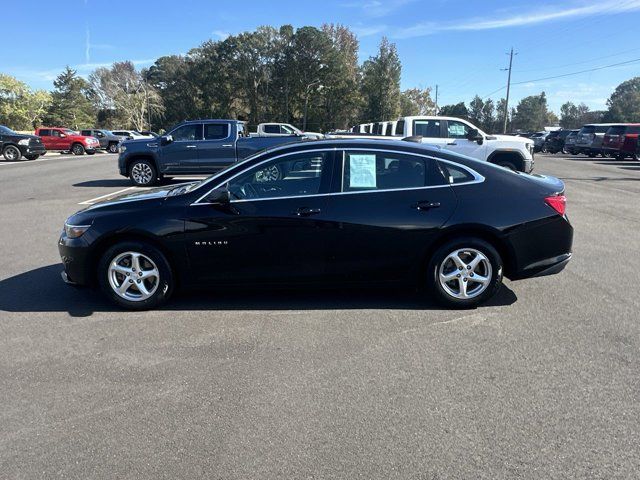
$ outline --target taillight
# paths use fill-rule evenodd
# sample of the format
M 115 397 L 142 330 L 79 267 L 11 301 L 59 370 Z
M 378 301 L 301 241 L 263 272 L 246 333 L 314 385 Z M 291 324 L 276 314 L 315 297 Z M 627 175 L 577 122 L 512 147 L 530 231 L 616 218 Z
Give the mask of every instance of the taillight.
M 564 216 L 566 209 L 566 196 L 562 195 L 557 195 L 553 196 L 545 197 L 545 203 L 555 210 L 559 215 Z

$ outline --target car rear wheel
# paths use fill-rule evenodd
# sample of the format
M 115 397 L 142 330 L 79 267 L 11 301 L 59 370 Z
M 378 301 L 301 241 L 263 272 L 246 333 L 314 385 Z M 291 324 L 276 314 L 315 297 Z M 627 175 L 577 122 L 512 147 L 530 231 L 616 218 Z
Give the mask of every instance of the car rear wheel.
M 22 157 L 22 155 L 20 151 L 16 146 L 12 145 L 9 145 L 4 148 L 3 153 L 4 158 L 8 161 L 19 161 Z
M 74 155 L 82 155 L 86 152 L 82 144 L 77 143 L 72 146 L 72 150 L 71 150 Z
M 112 142 L 108 144 L 108 149 L 107 149 L 109 153 L 118 153 L 118 145 L 116 142 Z
M 166 258 L 159 250 L 152 246 L 141 242 L 124 242 L 115 245 L 107 250 L 101 259 L 98 267 L 99 283 L 103 292 L 111 301 L 124 308 L 135 310 L 147 310 L 157 307 L 167 300 L 173 291 L 174 283 L 172 271 Z
M 455 239 L 444 245 L 437 250 L 431 259 L 428 269 L 428 284 L 436 299 L 445 306 L 460 308 L 474 308 L 491 298 L 499 289 L 502 283 L 503 273 L 503 265 L 501 257 L 494 247 L 486 241 L 472 237 Z
M 129 171 L 129 176 L 133 184 L 137 186 L 149 186 L 154 185 L 157 181 L 157 173 L 155 167 L 150 161 L 142 159 L 143 160 L 135 160 L 131 163 Z

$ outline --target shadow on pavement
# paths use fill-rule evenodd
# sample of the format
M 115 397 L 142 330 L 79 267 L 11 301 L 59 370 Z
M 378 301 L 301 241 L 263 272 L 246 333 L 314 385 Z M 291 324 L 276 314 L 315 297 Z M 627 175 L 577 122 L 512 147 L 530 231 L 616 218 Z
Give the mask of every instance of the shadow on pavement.
M 232 289 L 201 290 L 194 292 L 179 292 L 161 309 L 171 311 L 210 310 L 319 310 L 386 309 L 441 310 L 440 306 L 426 299 L 417 291 L 410 289 L 355 288 L 351 289 L 319 289 L 311 287 L 313 291 L 302 289 Z M 121 311 L 105 299 L 99 291 L 87 288 L 74 288 L 63 283 L 60 277 L 61 265 L 55 264 L 29 271 L 0 281 L 0 311 L 17 312 L 66 312 L 75 317 L 89 316 L 95 312 Z M 485 306 L 506 306 L 517 302 L 517 295 L 504 284 L 498 293 Z

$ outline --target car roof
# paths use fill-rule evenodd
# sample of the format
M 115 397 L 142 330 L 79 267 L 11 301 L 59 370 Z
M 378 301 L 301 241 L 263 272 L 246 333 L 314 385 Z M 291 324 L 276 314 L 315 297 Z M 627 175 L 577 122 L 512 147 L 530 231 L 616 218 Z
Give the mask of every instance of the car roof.
M 187 120 L 181 123 L 179 125 L 196 123 L 211 122 L 222 122 L 238 124 L 243 124 L 247 122 L 245 122 L 240 120 L 230 119 L 197 119 L 193 120 Z

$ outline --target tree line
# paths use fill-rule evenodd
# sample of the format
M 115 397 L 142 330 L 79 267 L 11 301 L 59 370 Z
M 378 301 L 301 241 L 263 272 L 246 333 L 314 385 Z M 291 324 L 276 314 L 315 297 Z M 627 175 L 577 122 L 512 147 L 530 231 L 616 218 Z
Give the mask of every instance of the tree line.
M 252 126 L 260 122 L 277 121 L 292 123 L 304 129 L 324 131 L 347 128 L 355 124 L 394 119 L 399 116 L 436 114 L 436 106 L 431 95 L 431 88 L 413 88 L 401 91 L 400 83 L 402 67 L 395 45 L 383 37 L 376 53 L 360 65 L 358 61 L 359 43 L 355 34 L 343 25 L 326 24 L 319 28 L 306 26 L 296 29 L 287 24 L 279 28 L 265 26 L 216 41 L 210 40 L 182 55 L 161 56 L 148 68 L 138 70 L 131 61 L 117 62 L 110 67 L 97 68 L 85 79 L 69 66 L 56 78 L 52 92 L 30 89 L 27 85 L 8 75 L 0 74 L 0 122 L 18 130 L 28 130 L 43 124 L 78 128 L 98 126 L 102 128 L 165 129 L 186 119 L 203 118 L 234 118 L 247 121 Z M 561 106 L 559 119 L 548 107 L 545 93 L 526 97 L 507 113 L 508 130 L 538 130 L 545 126 L 559 124 L 566 128 L 574 128 L 592 121 L 638 121 L 640 117 L 640 76 L 619 84 L 609 100 L 607 112 L 591 112 L 586 105 L 568 102 Z M 467 118 L 488 132 L 502 132 L 505 112 L 505 100 L 483 99 L 477 96 L 467 105 L 463 102 L 438 108 L 438 114 Z

